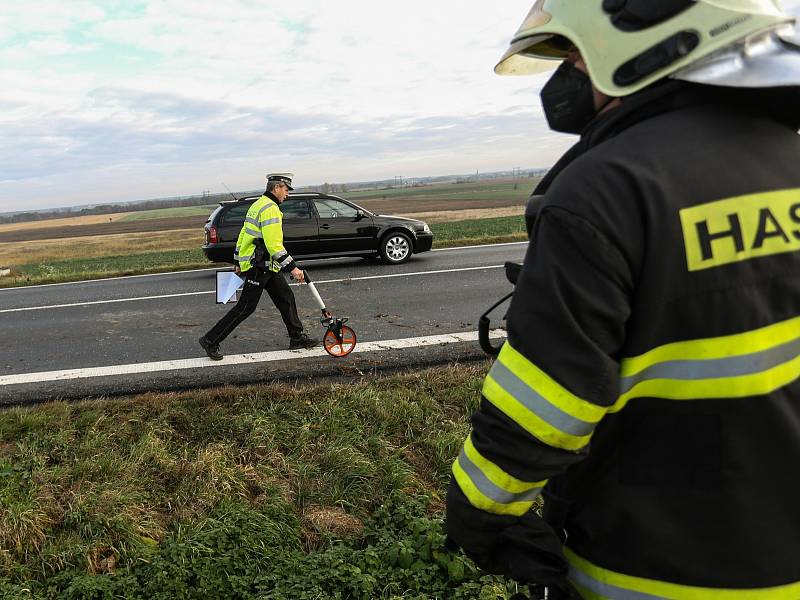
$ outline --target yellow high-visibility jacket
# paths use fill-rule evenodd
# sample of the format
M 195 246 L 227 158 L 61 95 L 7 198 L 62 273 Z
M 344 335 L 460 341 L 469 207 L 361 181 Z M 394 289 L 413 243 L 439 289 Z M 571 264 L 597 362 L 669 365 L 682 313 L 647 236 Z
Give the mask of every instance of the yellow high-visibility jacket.
M 249 270 L 254 266 L 267 269 L 273 272 L 290 271 L 296 267 L 294 260 L 283 245 L 282 214 L 274 197 L 270 193 L 266 193 L 253 203 L 248 211 L 238 238 L 234 257 L 243 273 Z M 258 240 L 262 240 L 267 253 L 262 264 L 255 263 Z

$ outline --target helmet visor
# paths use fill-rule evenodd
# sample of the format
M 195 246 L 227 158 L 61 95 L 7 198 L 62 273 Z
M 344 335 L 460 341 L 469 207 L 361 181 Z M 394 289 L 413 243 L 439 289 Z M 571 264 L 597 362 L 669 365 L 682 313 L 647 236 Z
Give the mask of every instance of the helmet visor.
M 519 75 L 540 73 L 556 68 L 561 60 L 565 59 L 575 48 L 574 44 L 564 36 L 549 34 L 539 34 L 520 39 L 512 44 L 495 67 L 495 72 L 502 75 L 519 74 Z

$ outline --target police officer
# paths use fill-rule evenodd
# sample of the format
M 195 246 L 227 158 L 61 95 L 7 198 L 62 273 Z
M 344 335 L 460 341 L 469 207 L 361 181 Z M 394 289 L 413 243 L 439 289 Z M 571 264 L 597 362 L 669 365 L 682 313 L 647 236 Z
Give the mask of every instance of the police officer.
M 249 209 L 238 238 L 234 257 L 237 262 L 236 270 L 245 278 L 244 288 L 238 301 L 232 308 L 210 331 L 200 338 L 199 343 L 211 359 L 220 361 L 223 357 L 219 345 L 238 325 L 255 311 L 264 288 L 280 312 L 290 338 L 289 349 L 310 348 L 319 344 L 303 333 L 303 327 L 297 313 L 294 295 L 280 271 L 288 271 L 296 281 L 304 282 L 303 271 L 298 267 L 283 245 L 282 216 L 279 206 L 293 189 L 291 185 L 293 173 L 273 173 L 268 175 L 266 191 Z
M 550 128 L 580 135 L 579 141 L 555 165 L 534 192 L 540 199 L 529 246 L 507 316 L 508 338 L 483 384 L 481 405 L 472 418 L 472 430 L 454 464 L 447 500 L 446 534 L 482 567 L 548 589 L 549 596 L 624 599 L 800 599 L 800 166 L 800 55 L 792 20 L 771 0 L 538 0 L 495 70 L 500 73 L 530 73 L 548 64 L 559 66 L 540 93 Z M 542 517 L 535 510 L 542 495 Z

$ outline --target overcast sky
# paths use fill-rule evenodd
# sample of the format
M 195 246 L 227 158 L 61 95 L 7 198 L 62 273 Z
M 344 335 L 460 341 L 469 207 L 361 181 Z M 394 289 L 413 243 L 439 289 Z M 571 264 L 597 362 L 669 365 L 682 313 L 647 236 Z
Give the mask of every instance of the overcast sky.
M 550 166 L 575 138 L 547 131 L 537 93 L 546 77 L 498 77 L 491 71 L 533 0 L 406 0 L 397 3 L 369 0 L 216 0 L 1 0 L 0 11 L 0 212 L 224 191 L 223 182 L 234 191 L 263 187 L 266 171 L 293 171 L 298 185 Z
M 570 144 L 572 138 L 547 132 L 536 93 L 543 78 L 501 78 L 491 71 L 530 6 L 532 0 L 506 0 L 489 4 L 480 0 L 407 0 L 389 3 L 361 0 L 218 0 L 2 0 L 0 10 L 0 212 L 81 204 L 216 192 L 261 188 L 267 171 L 293 171 L 298 185 L 547 166 Z

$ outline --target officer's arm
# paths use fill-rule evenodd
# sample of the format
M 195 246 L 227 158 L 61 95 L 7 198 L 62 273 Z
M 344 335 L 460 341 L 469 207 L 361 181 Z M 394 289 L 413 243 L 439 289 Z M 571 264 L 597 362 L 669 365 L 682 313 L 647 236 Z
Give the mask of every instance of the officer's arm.
M 508 314 L 508 339 L 484 383 L 480 407 L 472 419 L 473 429 L 455 463 L 447 500 L 447 534 L 485 569 L 506 574 L 524 582 L 557 585 L 566 574 L 567 566 L 560 549 L 561 543 L 554 530 L 531 509 L 550 479 L 584 458 L 592 433 L 618 395 L 618 364 L 615 359 L 623 341 L 632 287 L 631 269 L 615 246 L 586 220 L 560 208 L 549 206 L 540 214 Z
M 262 212 L 260 216 L 260 226 L 265 245 L 270 258 L 279 265 L 282 271 L 291 271 L 298 267 L 294 260 L 285 248 L 283 244 L 282 216 L 280 211 L 276 205 L 272 205 Z

